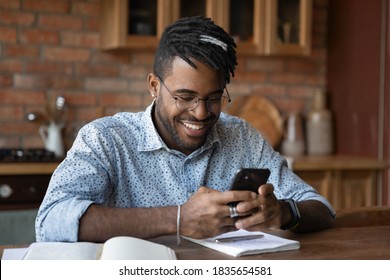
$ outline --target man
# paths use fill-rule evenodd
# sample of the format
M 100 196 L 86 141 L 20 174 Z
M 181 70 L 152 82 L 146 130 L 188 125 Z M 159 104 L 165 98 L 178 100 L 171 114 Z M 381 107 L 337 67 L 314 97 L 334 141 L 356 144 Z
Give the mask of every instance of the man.
M 36 229 L 38 241 L 87 241 L 102 242 L 113 236 L 126 235 L 144 238 L 173 234 L 197 238 L 205 238 L 241 228 L 249 230 L 276 229 L 290 229 L 301 232 L 328 228 L 333 224 L 334 211 L 328 202 L 287 168 L 285 160 L 266 142 L 259 132 L 244 121 L 221 112 L 230 100 L 226 87 L 234 73 L 236 64 L 235 43 L 225 31 L 208 19 L 200 17 L 182 18 L 167 28 L 162 36 L 155 58 L 153 73 L 149 74 L 147 81 L 150 94 L 156 99 L 143 113 L 121 113 L 94 121 L 81 129 L 67 156 L 54 173 L 46 195 L 37 216 Z M 259 186 L 258 193 L 247 191 L 229 191 L 229 186 L 237 169 L 244 168 L 267 168 L 271 170 L 269 184 Z M 241 201 L 236 207 L 228 206 L 231 201 Z

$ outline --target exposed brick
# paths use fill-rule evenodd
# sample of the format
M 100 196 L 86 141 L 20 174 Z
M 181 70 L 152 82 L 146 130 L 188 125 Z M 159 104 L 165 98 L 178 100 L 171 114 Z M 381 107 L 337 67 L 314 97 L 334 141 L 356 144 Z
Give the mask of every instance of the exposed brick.
M 298 58 L 296 59 L 291 59 L 287 61 L 287 71 L 295 73 L 299 72 L 300 73 L 313 73 L 318 72 L 319 66 L 317 62 L 310 59 L 306 59 Z
M 0 65 L 0 72 L 9 73 L 14 73 L 21 72 L 22 70 L 23 65 L 22 61 L 13 59 L 2 59 Z
M 253 90 L 252 94 L 257 94 L 265 96 L 282 96 L 286 95 L 286 88 L 285 86 L 275 85 L 263 84 L 259 86 L 256 86 Z
M 63 32 L 61 36 L 62 38 L 62 45 L 67 46 L 74 46 L 91 48 L 95 48 L 99 47 L 100 41 L 100 37 L 98 33 L 83 33 L 67 32 Z
M 285 63 L 284 59 L 278 58 L 274 58 L 254 57 L 256 58 L 246 59 L 245 64 L 246 68 L 243 70 L 248 71 L 253 71 L 255 70 L 269 72 L 282 72 L 285 67 Z
M 31 73 L 52 74 L 65 74 L 69 75 L 73 73 L 73 67 L 71 63 L 56 62 L 36 61 L 27 61 L 26 64 L 26 71 Z M 0 64 L 0 68 L 1 70 L 1 66 Z
M 80 92 L 62 92 L 61 95 L 64 96 L 69 107 L 82 106 L 93 106 L 97 104 L 97 97 L 95 93 L 88 92 L 84 92 L 78 91 Z
M 108 78 L 99 78 L 101 79 L 93 78 L 87 78 L 85 84 L 85 88 L 90 91 L 103 91 L 122 92 L 126 92 L 127 90 L 128 85 L 126 80 L 122 79 Z
M 12 9 L 15 10 L 20 8 L 20 0 L 0 0 L 0 8 L 8 9 Z
M 90 55 L 90 51 L 86 49 L 69 48 L 53 47 L 49 47 L 44 50 L 44 56 L 47 60 L 52 61 L 78 62 L 85 62 L 89 60 Z
M 45 93 L 42 91 L 23 90 L 13 89 L 0 89 L 0 96 L 1 104 L 11 104 L 22 105 L 26 104 L 30 105 L 35 104 L 44 104 L 46 99 Z
M 78 109 L 77 110 L 77 120 L 86 121 L 84 122 L 89 122 L 93 120 L 104 116 L 102 107 L 83 107 Z
M 241 82 L 251 82 L 255 83 L 260 82 L 264 82 L 265 80 L 265 74 L 261 72 L 248 71 L 242 72 L 236 73 L 234 80 Z
M 43 110 L 47 94 L 64 95 L 68 106 L 68 119 L 64 134 L 65 144 L 70 147 L 80 127 L 91 120 L 104 115 L 110 115 L 122 111 L 141 111 L 153 101 L 147 89 L 146 76 L 152 69 L 154 52 L 150 50 L 129 51 L 125 50 L 105 51 L 99 50 L 99 39 L 100 21 L 99 12 L 100 0 L 77 1 L 69 0 L 0 0 L 0 147 L 44 147 L 38 133 L 38 124 L 28 122 L 24 119 L 26 112 Z M 328 0 L 313 0 L 312 54 L 308 57 L 256 56 L 238 56 L 238 65 L 235 77 L 227 87 L 233 99 L 237 96 L 251 94 L 258 94 L 269 97 L 283 113 L 295 109 L 303 110 L 309 106 L 311 90 L 326 87 L 325 72 L 327 51 L 326 47 L 328 12 Z M 9 84 L 11 76 L 16 85 Z M 4 33 L 3 30 L 14 30 Z
M 1 130 L 0 133 L 0 147 L 5 148 L 10 148 L 21 147 L 21 139 L 22 139 L 20 135 L 14 136 L 16 135 L 8 135 L 7 131 L 3 130 Z M 2 125 L 1 123 L 0 125 Z
M 127 93 L 102 93 L 104 94 L 100 94 L 100 104 L 104 104 L 106 106 L 117 106 L 121 107 L 128 106 L 140 106 L 142 101 L 142 100 L 139 95 L 131 95 Z
M 316 89 L 317 88 L 307 87 L 292 87 L 288 89 L 288 96 L 296 98 L 307 97 L 311 98 L 311 97 Z
M 8 25 L 26 26 L 30 26 L 34 23 L 35 19 L 35 15 L 34 14 L 29 12 L 13 11 L 0 11 L 0 23 Z
M 39 29 L 25 29 L 20 31 L 19 39 L 21 43 L 32 44 L 46 44 L 53 45 L 53 44 L 57 45 L 59 42 L 59 37 L 58 32 L 54 31 L 50 31 Z
M 99 76 L 106 77 L 117 76 L 119 72 L 118 67 L 114 65 L 106 64 L 88 64 L 85 63 L 81 64 L 77 64 L 75 67 L 75 72 L 77 75 L 88 76 Z
M 233 82 L 228 85 L 227 86 L 230 95 L 234 97 L 236 95 L 243 94 L 241 95 L 251 94 L 252 92 L 252 87 L 247 83 L 243 83 Z
M 290 84 L 292 85 L 301 84 L 304 82 L 305 78 L 303 74 L 299 73 L 275 73 L 271 75 L 270 76 L 270 81 L 276 84 Z
M 0 27 L 0 42 L 11 43 L 15 43 L 17 39 L 17 33 L 15 28 L 9 27 Z
M 81 15 L 91 17 L 98 17 L 100 13 L 100 6 L 98 2 L 94 3 L 84 2 L 73 2 L 72 5 L 71 10 L 73 15 L 74 14 Z
M 18 58 L 38 58 L 40 54 L 40 49 L 36 46 L 32 46 L 17 44 L 6 44 L 4 48 L 4 55 L 9 57 Z
M 83 80 L 77 77 L 67 76 L 42 76 L 23 74 L 17 74 L 14 78 L 14 84 L 16 88 L 39 89 L 80 89 L 83 85 Z
M 15 122 L 5 123 L 1 125 L 2 127 L 1 129 L 3 133 L 5 133 L 9 135 L 19 135 L 32 134 L 37 133 L 37 131 L 34 125 L 28 125 L 31 124 L 26 121 L 22 122 Z
M 92 61 L 98 63 L 103 63 L 101 62 L 108 63 L 128 64 L 129 64 L 131 55 L 129 51 L 123 52 L 125 51 L 106 52 L 102 51 L 98 51 L 93 54 Z
M 41 12 L 63 13 L 68 13 L 70 9 L 69 1 L 65 0 L 54 0 L 56 1 L 48 0 L 24 0 L 23 4 L 23 8 L 26 10 Z
M 56 30 L 82 30 L 83 24 L 82 18 L 74 16 L 70 16 L 50 15 L 42 14 L 39 16 L 38 23 L 38 27 L 45 29 Z
M 326 79 L 324 73 L 318 73 L 320 74 L 316 74 L 306 75 L 306 84 L 310 86 L 318 86 L 325 87 L 326 85 Z
M 42 139 L 39 135 L 38 129 L 36 132 L 30 135 L 26 135 L 23 139 L 23 148 L 27 149 L 40 148 L 44 148 L 44 144 Z
M 85 18 L 84 27 L 85 31 L 95 32 L 99 32 L 100 28 L 100 20 L 97 18 L 87 18 L 86 20 Z
M 273 101 L 281 113 L 282 115 L 286 115 L 289 112 L 293 111 L 304 112 L 305 108 L 305 101 L 304 99 L 284 98 L 275 98 L 277 99 L 273 99 Z
M 132 56 L 131 63 L 135 65 L 141 65 L 148 66 L 152 66 L 154 61 L 154 52 L 132 52 Z
M 0 112 L 0 121 L 9 120 L 19 120 L 23 119 L 23 108 L 20 106 L 2 106 Z
M 12 76 L 8 74 L 9 75 L 0 75 L 0 87 L 8 87 L 12 85 Z
M 131 79 L 141 79 L 145 81 L 146 81 L 147 77 L 148 74 L 152 72 L 152 70 L 150 67 L 146 67 L 143 65 L 135 65 L 137 66 L 129 65 L 125 65 L 121 67 L 120 76 Z

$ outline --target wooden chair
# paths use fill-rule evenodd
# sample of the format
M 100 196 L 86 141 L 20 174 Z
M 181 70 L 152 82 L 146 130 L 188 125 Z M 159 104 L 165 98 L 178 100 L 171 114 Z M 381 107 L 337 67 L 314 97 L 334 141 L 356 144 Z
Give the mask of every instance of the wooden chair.
M 335 227 L 348 227 L 371 226 L 386 225 L 390 225 L 390 206 L 371 206 L 369 207 L 363 207 L 344 209 L 337 211 L 335 223 Z

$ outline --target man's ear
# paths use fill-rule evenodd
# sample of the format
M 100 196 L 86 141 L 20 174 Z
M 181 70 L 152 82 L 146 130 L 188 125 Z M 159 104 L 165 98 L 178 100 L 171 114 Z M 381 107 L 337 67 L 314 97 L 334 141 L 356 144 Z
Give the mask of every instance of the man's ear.
M 158 93 L 159 82 L 157 77 L 152 73 L 150 73 L 147 78 L 147 82 L 149 91 L 152 97 L 155 98 L 157 97 Z

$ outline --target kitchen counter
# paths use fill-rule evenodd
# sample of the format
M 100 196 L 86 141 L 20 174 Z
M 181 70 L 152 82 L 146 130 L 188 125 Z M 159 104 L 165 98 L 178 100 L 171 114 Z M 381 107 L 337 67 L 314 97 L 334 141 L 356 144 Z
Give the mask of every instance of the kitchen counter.
M 57 167 L 59 164 L 59 162 L 0 162 L 0 175 L 25 175 L 42 174 L 51 175 Z
M 293 159 L 292 169 L 295 171 L 322 170 L 326 169 L 327 170 L 382 170 L 389 167 L 389 163 L 384 161 L 372 158 L 354 156 L 338 155 L 329 155 L 325 156 L 306 156 L 298 157 Z

